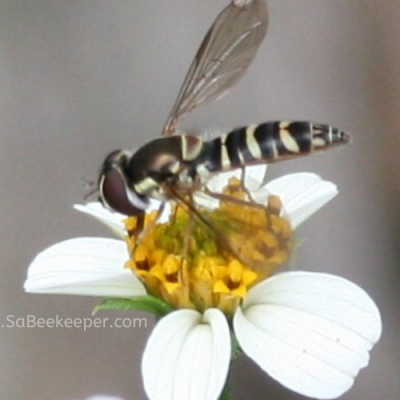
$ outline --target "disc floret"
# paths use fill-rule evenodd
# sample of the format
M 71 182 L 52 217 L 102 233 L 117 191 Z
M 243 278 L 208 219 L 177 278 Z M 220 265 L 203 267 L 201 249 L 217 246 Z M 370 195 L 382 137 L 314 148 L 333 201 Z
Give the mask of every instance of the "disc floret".
M 161 298 L 176 308 L 187 308 L 201 311 L 213 307 L 219 308 L 230 316 L 252 286 L 270 276 L 277 268 L 288 260 L 292 246 L 292 231 L 289 221 L 281 216 L 282 206 L 278 196 L 269 196 L 266 205 L 258 204 L 252 200 L 237 178 L 231 178 L 224 189 L 220 198 L 218 207 L 211 209 L 203 207 L 196 207 L 196 214 L 188 210 L 184 203 L 175 205 L 167 222 L 159 223 L 157 211 L 146 215 L 141 235 L 137 232 L 138 220 L 132 216 L 126 220 L 130 258 L 126 265 L 140 277 L 150 293 Z

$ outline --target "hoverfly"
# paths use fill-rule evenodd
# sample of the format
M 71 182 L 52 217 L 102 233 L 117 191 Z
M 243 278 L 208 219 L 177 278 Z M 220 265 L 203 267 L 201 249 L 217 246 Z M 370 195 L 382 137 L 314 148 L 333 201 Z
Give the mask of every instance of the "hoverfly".
M 184 134 L 178 130 L 178 124 L 185 115 L 202 104 L 217 99 L 235 84 L 243 75 L 255 57 L 266 33 L 268 21 L 268 14 L 265 0 L 232 0 L 230 4 L 221 12 L 208 31 L 190 67 L 179 94 L 162 132 L 162 137 L 152 140 L 134 152 L 126 150 L 117 150 L 110 153 L 104 161 L 99 178 L 99 187 L 100 199 L 104 205 L 113 210 L 129 216 L 143 216 L 151 200 L 155 199 L 164 204 L 170 201 L 185 205 L 192 216 L 206 225 L 208 229 L 213 230 L 213 225 L 197 210 L 193 200 L 193 193 L 204 192 L 213 197 L 212 193 L 206 191 L 206 181 L 215 174 L 236 169 L 243 169 L 248 165 L 275 162 L 305 155 L 348 142 L 348 135 L 333 126 L 298 121 L 294 122 L 277 121 L 239 128 L 208 141 L 204 141 L 198 136 Z

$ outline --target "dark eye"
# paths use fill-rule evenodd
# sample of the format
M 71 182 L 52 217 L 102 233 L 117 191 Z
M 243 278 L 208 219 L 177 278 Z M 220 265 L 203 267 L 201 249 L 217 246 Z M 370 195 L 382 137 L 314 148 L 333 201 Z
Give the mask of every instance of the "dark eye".
M 104 203 L 113 210 L 128 216 L 137 216 L 142 214 L 147 205 L 147 203 L 138 197 L 135 193 L 129 192 L 129 188 L 128 188 L 120 170 L 115 166 L 110 168 L 103 173 L 100 179 L 99 189 L 101 197 Z

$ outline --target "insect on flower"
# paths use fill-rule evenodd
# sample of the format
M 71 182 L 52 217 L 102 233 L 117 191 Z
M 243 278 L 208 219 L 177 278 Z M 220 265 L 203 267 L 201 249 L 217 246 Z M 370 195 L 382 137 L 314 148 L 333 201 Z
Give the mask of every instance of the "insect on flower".
M 242 76 L 256 55 L 267 29 L 267 8 L 264 0 L 233 0 L 213 23 L 197 53 L 160 138 L 152 140 L 134 153 L 129 151 L 114 151 L 107 156 L 98 179 L 101 204 L 93 203 L 75 208 L 107 224 L 122 240 L 99 238 L 76 238 L 60 242 L 42 251 L 31 263 L 24 287 L 27 292 L 88 295 L 110 297 L 95 309 L 138 309 L 150 311 L 160 318 L 143 352 L 142 372 L 145 391 L 150 400 L 214 400 L 227 397 L 226 384 L 233 355 L 245 353 L 264 371 L 290 390 L 318 399 L 335 399 L 351 388 L 359 371 L 369 363 L 369 352 L 381 335 L 381 318 L 375 303 L 361 288 L 345 279 L 325 273 L 294 271 L 274 275 L 275 270 L 289 258 L 293 247 L 292 231 L 338 194 L 336 185 L 310 173 L 295 173 L 265 183 L 266 164 L 305 155 L 349 142 L 348 136 L 337 128 L 309 122 L 271 122 L 240 128 L 208 141 L 179 131 L 178 124 L 183 116 L 201 104 L 220 97 Z
M 260 217 L 263 206 L 255 203 L 244 186 L 245 178 L 245 166 L 270 163 L 302 156 L 348 142 L 348 135 L 340 130 L 331 126 L 307 122 L 275 121 L 239 128 L 208 141 L 204 141 L 198 136 L 183 134 L 177 125 L 185 115 L 200 105 L 218 98 L 235 84 L 243 75 L 255 57 L 267 31 L 268 15 L 265 0 L 233 0 L 216 19 L 207 33 L 190 67 L 174 106 L 162 132 L 162 137 L 152 140 L 134 152 L 126 150 L 117 150 L 110 153 L 104 161 L 99 178 L 99 192 L 102 203 L 113 210 L 143 221 L 146 210 L 153 199 L 161 201 L 161 207 L 154 221 L 160 216 L 166 203 L 171 202 L 181 208 L 206 230 L 215 237 L 219 245 L 238 259 L 248 264 L 255 261 L 235 250 L 235 245 L 226 233 L 227 226 L 243 237 L 251 235 L 253 228 L 238 217 L 231 223 L 233 215 L 221 210 L 217 218 L 213 215 L 208 215 L 200 210 L 195 199 L 199 195 L 208 199 L 223 201 L 229 210 L 229 203 L 257 211 L 255 218 Z M 212 191 L 205 186 L 209 178 L 219 173 L 235 169 L 241 169 L 241 178 L 223 193 Z M 143 223 L 137 223 L 134 236 L 139 237 L 143 228 Z M 191 229 L 187 228 L 186 236 L 186 254 Z M 257 250 L 261 253 L 265 250 L 265 245 L 259 245 Z

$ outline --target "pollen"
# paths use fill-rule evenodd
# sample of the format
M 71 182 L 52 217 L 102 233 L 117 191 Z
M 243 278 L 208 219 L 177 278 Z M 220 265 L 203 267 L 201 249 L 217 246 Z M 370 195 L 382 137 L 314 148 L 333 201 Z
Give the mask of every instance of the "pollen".
M 176 308 L 187 308 L 201 311 L 213 307 L 219 308 L 228 315 L 232 314 L 253 285 L 267 278 L 289 259 L 293 245 L 291 225 L 288 220 L 281 216 L 282 204 L 278 196 L 269 196 L 265 204 L 255 203 L 238 179 L 231 179 L 223 190 L 218 207 L 214 209 L 199 207 L 189 198 L 174 207 L 168 221 L 159 223 L 157 211 L 147 215 L 140 223 L 137 218 L 129 217 L 125 222 L 128 234 L 127 241 L 130 257 L 125 266 L 133 270 L 143 282 L 151 294 L 161 298 Z

